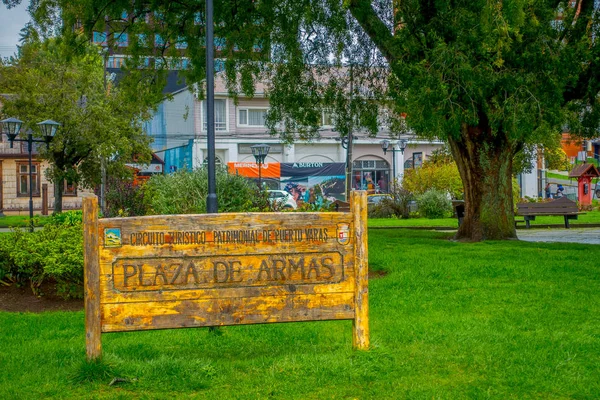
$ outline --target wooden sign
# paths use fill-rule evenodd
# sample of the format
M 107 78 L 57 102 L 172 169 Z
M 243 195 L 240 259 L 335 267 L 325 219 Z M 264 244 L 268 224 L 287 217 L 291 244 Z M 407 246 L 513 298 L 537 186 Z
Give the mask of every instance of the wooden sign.
M 88 360 L 101 357 L 101 334 L 109 332 L 281 322 L 350 319 L 354 321 L 353 346 L 361 350 L 369 347 L 368 306 L 366 199 L 365 192 L 354 192 L 351 211 L 346 213 L 236 213 L 156 216 L 98 219 L 97 197 L 84 197 L 85 299 L 86 321 L 86 343 Z

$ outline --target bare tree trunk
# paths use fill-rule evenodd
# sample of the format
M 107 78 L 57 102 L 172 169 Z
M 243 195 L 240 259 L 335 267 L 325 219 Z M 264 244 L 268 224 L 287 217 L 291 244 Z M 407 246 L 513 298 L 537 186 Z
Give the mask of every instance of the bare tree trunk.
M 60 182 L 56 182 L 54 185 L 54 207 L 53 214 L 57 214 L 62 212 L 63 187 L 63 183 L 62 181 Z
M 465 216 L 455 238 L 459 240 L 473 241 L 517 239 L 514 223 L 514 210 L 512 188 L 512 163 L 514 150 L 505 135 L 501 133 L 492 134 L 486 123 L 476 127 L 462 126 L 460 141 L 450 137 L 449 142 L 451 150 L 458 167 L 463 183 L 465 195 Z

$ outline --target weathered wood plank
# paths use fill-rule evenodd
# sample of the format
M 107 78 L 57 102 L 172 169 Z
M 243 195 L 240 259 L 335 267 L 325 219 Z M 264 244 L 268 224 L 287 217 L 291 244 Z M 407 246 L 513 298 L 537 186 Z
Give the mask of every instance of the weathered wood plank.
M 284 284 L 275 286 L 239 287 L 200 289 L 188 288 L 172 290 L 135 291 L 123 292 L 112 289 L 112 276 L 101 276 L 101 304 L 114 303 L 129 303 L 153 301 L 175 301 L 217 298 L 245 298 L 270 296 L 322 294 L 346 292 L 354 293 L 355 282 L 353 270 L 350 270 L 347 279 L 342 282 L 331 284 Z
M 98 245 L 98 237 L 97 233 L 98 221 L 98 202 L 96 196 L 83 198 L 83 219 L 84 241 L 84 288 L 85 292 L 84 296 L 85 318 L 86 340 L 86 352 L 88 360 L 93 360 L 101 358 L 101 324 L 100 301 L 100 291 Z
M 367 245 L 368 241 L 367 232 L 367 196 L 366 192 L 353 192 L 351 201 L 354 226 L 354 232 L 355 242 L 354 246 L 355 256 L 355 275 L 356 279 L 355 296 L 355 317 L 353 321 L 353 347 L 360 350 L 365 350 L 369 348 L 370 344 L 370 338 L 368 314 L 368 249 Z
M 208 299 L 176 301 L 136 303 L 110 304 L 102 305 L 102 313 L 104 317 L 103 332 L 127 331 L 172 328 L 195 327 L 284 322 L 341 319 L 352 319 L 354 315 L 353 309 L 354 293 L 336 293 L 325 295 L 306 295 L 276 296 L 261 298 L 242 298 Z
M 114 289 L 123 292 L 138 291 L 165 290 L 240 287 L 275 285 L 324 284 L 339 283 L 345 279 L 344 257 L 338 252 L 320 252 L 320 253 L 254 255 L 225 255 L 213 257 L 204 256 L 182 257 L 164 257 L 156 256 L 140 258 L 118 258 L 112 264 L 112 274 L 104 267 L 102 272 L 109 272 L 113 280 Z

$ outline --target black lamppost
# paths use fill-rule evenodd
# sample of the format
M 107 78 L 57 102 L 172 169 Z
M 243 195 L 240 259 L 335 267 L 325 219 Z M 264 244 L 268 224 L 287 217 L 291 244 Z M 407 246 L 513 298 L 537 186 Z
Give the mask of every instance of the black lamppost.
M 23 142 L 28 142 L 29 168 L 29 202 L 30 224 L 30 232 L 33 232 L 33 190 L 32 167 L 32 159 L 33 143 L 46 143 L 48 148 L 60 124 L 51 120 L 46 120 L 37 124 L 42 132 L 44 139 L 34 139 L 31 131 L 27 132 L 27 139 L 17 139 L 23 122 L 15 118 L 10 118 L 0 121 L 7 136 L 10 143 L 10 148 L 13 148 L 14 141 Z
M 258 144 L 256 145 L 250 146 L 254 157 L 258 165 L 258 170 L 259 180 L 258 184 L 260 189 L 262 190 L 262 175 L 261 173 L 262 165 L 270 149 L 270 146 L 266 144 Z
M 216 162 L 214 112 L 214 49 L 213 0 L 206 0 L 206 78 L 207 96 L 206 100 L 207 104 L 207 113 L 206 117 L 207 125 L 207 130 L 208 182 L 207 213 L 218 213 L 218 201 L 216 191 Z
M 403 154 L 408 142 L 404 139 L 398 140 L 399 149 L 389 148 L 390 144 L 390 140 L 382 140 L 381 145 L 384 155 L 389 151 L 392 152 L 392 172 L 393 170 L 392 183 L 395 189 L 396 171 L 396 163 L 395 156 L 396 152 L 400 152 Z

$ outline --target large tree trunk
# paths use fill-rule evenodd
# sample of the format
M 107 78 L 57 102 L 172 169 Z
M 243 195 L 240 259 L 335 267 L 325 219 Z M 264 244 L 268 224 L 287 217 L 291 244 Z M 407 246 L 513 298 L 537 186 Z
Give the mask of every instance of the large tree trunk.
M 512 162 L 514 151 L 511 144 L 503 133 L 492 134 L 483 117 L 478 127 L 466 126 L 461 127 L 461 139 L 449 138 L 449 142 L 452 153 L 457 164 L 463 183 L 465 198 L 465 212 L 464 219 L 456 235 L 456 239 L 471 241 L 516 239 L 516 232 L 514 224 L 514 210 L 512 190 Z
M 62 181 L 60 182 L 56 182 L 54 185 L 54 207 L 53 214 L 61 213 L 62 211 L 63 188 L 63 183 Z

